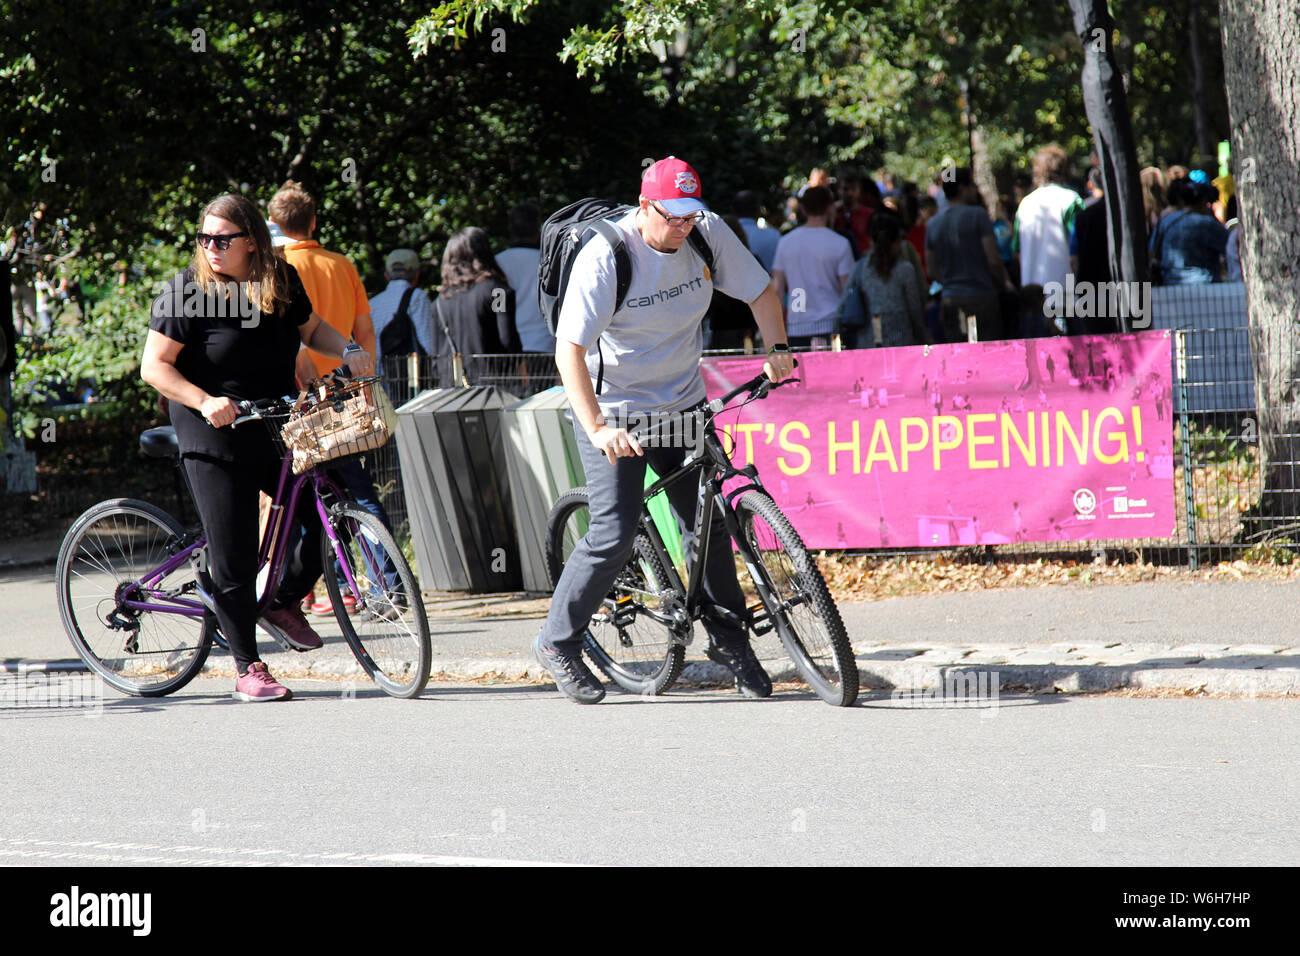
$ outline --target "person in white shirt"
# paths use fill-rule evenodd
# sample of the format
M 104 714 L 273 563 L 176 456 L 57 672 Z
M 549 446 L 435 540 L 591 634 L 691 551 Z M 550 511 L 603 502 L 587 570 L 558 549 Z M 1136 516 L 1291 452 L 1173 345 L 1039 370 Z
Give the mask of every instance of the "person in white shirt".
M 1037 188 L 1026 196 L 1017 209 L 1012 249 L 1019 257 L 1022 286 L 1043 286 L 1054 282 L 1064 285 L 1070 271 L 1069 239 L 1077 215 L 1083 208 L 1083 200 L 1077 192 L 1063 185 L 1068 167 L 1068 157 L 1062 148 L 1053 144 L 1040 149 L 1033 163 L 1033 178 Z
M 555 338 L 550 333 L 538 303 L 540 224 L 540 209 L 535 203 L 524 202 L 511 209 L 508 218 L 511 246 L 494 257 L 505 274 L 508 284 L 515 292 L 515 323 L 523 351 L 553 354 L 555 349 Z
M 840 296 L 854 265 L 852 249 L 848 239 L 829 228 L 832 200 L 829 189 L 816 185 L 805 190 L 799 201 L 806 218 L 805 224 L 784 235 L 778 244 L 772 276 L 777 296 L 789 295 L 786 327 L 790 346 L 811 346 L 827 344 L 832 333 Z
M 417 341 L 426 354 L 432 354 L 434 343 L 432 302 L 425 291 L 417 287 L 420 268 L 419 257 L 415 251 L 403 248 L 391 251 L 385 261 L 385 273 L 388 283 L 384 290 L 370 299 L 371 315 L 377 346 L 383 336 L 384 329 L 396 316 L 403 296 L 408 289 L 413 289 L 407 308 Z

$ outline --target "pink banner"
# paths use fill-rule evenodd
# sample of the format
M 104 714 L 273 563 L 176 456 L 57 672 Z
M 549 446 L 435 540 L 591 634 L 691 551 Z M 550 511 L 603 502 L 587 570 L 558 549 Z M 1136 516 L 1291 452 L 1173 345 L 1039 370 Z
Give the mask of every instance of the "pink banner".
M 1139 333 L 801 354 L 796 375 L 804 380 L 717 418 L 737 466 L 756 462 L 762 480 L 810 547 L 834 549 L 995 544 L 1011 542 L 1169 537 L 1175 530 L 1172 445 L 1171 348 L 1168 330 Z M 717 397 L 761 371 L 761 358 L 708 358 L 701 365 L 709 396 Z

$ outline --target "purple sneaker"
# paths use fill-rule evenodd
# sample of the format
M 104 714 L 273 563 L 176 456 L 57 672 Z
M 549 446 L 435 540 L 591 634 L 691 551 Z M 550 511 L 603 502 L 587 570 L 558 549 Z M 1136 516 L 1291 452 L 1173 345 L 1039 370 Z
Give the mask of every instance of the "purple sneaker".
M 296 650 L 305 651 L 317 649 L 323 646 L 323 641 L 307 622 L 300 607 L 296 603 L 291 607 L 269 610 L 262 615 L 262 619 L 277 627 Z
M 292 695 L 290 690 L 277 682 L 271 675 L 264 662 L 258 661 L 253 663 L 245 674 L 237 679 L 233 699 L 249 702 L 258 702 L 291 699 Z

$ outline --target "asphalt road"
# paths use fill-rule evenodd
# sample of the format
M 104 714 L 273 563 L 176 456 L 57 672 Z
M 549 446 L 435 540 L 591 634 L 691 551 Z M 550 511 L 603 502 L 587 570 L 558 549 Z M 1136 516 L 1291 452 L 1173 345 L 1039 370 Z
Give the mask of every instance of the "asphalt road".
M 108 699 L 99 710 L 0 708 L 7 778 L 0 863 L 122 864 L 441 863 L 522 862 L 608 864 L 1290 865 L 1300 849 L 1293 799 L 1300 783 L 1300 708 L 1285 700 L 1155 699 L 1074 696 L 1002 697 L 977 708 L 911 709 L 879 692 L 850 709 L 835 709 L 793 690 L 766 701 L 743 701 L 732 692 L 678 691 L 657 700 L 611 695 L 603 705 L 578 708 L 546 688 L 435 685 L 419 701 L 392 701 L 370 688 L 298 680 L 293 702 L 252 706 L 231 701 L 229 681 L 204 679 L 167 700 Z

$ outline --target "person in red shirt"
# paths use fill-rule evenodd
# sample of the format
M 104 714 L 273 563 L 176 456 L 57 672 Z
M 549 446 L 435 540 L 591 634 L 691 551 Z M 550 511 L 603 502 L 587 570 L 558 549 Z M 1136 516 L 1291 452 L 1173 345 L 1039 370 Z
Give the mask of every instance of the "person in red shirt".
M 866 179 L 857 167 L 846 167 L 840 171 L 837 180 L 839 200 L 834 227 L 839 231 L 850 231 L 856 243 L 858 257 L 864 255 L 871 247 L 870 230 L 871 215 L 880 204 L 879 193 L 875 183 Z

